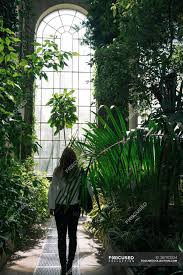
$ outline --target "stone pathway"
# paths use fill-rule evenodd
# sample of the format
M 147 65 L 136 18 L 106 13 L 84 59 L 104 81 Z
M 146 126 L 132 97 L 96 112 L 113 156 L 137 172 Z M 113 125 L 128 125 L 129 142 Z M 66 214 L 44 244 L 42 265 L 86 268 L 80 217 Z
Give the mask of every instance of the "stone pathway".
M 40 241 L 39 245 L 28 251 L 24 252 L 17 252 L 17 259 L 8 263 L 5 267 L 0 273 L 0 275 L 59 275 L 60 269 L 57 246 L 57 233 L 54 218 L 48 223 L 48 230 L 47 239 Z M 85 222 L 87 218 L 85 215 L 84 217 L 80 217 L 78 228 L 77 237 L 77 249 L 75 259 L 73 265 L 73 275 L 113 275 L 112 269 L 108 266 L 104 266 L 102 262 L 102 248 L 100 244 L 96 240 L 91 238 L 86 232 L 83 227 L 83 222 Z M 68 244 L 68 238 L 67 241 Z
M 48 234 L 43 246 L 43 250 L 41 255 L 38 261 L 37 266 L 35 270 L 33 275 L 59 275 L 60 273 L 60 266 L 58 253 L 57 244 L 57 232 L 55 222 L 53 219 L 48 228 Z M 80 275 L 79 266 L 79 257 L 78 253 L 79 249 L 77 244 L 77 249 L 74 262 L 73 263 L 73 275 Z M 68 237 L 67 235 L 67 248 L 68 246 Z

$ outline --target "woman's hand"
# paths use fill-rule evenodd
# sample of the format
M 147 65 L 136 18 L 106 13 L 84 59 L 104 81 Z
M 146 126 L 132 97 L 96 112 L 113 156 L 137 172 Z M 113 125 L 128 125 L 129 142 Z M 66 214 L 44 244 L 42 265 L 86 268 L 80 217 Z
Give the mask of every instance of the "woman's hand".
M 50 215 L 52 215 L 53 217 L 54 213 L 54 209 L 50 209 L 49 213 L 50 211 Z

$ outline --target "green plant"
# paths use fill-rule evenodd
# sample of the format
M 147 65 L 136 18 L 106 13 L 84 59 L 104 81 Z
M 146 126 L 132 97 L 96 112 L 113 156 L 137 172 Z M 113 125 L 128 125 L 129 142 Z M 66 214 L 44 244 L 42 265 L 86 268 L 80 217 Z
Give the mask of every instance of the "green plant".
M 54 133 L 55 136 L 59 131 L 64 130 L 64 134 L 65 144 L 66 145 L 65 127 L 66 128 L 72 128 L 73 124 L 77 121 L 76 110 L 75 99 L 73 95 L 74 90 L 69 91 L 66 89 L 64 89 L 63 93 L 59 94 L 54 94 L 52 98 L 48 101 L 47 105 L 51 106 L 52 108 L 51 112 L 51 116 L 48 122 L 49 123 L 51 127 L 55 127 L 56 129 Z
M 93 217 L 92 225 L 95 229 L 95 233 L 102 238 L 105 236 L 109 242 L 112 242 L 124 251 L 154 251 L 166 249 L 171 251 L 179 247 L 172 244 L 176 239 L 175 232 L 182 233 L 182 227 L 178 218 L 181 213 L 182 198 L 181 197 L 181 183 L 177 180 L 181 172 L 182 155 L 178 148 L 174 137 L 170 136 L 168 141 L 160 136 L 148 133 L 150 130 L 138 129 L 129 133 L 126 132 L 125 121 L 119 109 L 112 110 L 103 105 L 106 114 L 104 119 L 98 114 L 97 119 L 100 124 L 94 123 L 89 124 L 89 130 L 85 130 L 85 142 L 78 141 L 74 144 L 78 151 L 82 152 L 83 159 L 89 163 L 89 178 L 93 187 L 97 206 L 91 214 Z M 145 203 L 146 205 L 142 211 L 136 214 L 130 222 L 126 223 L 126 220 Z M 165 182 L 168 183 L 168 188 L 165 188 Z M 171 235 L 171 238 L 167 237 L 167 233 Z M 165 152 L 167 157 L 165 162 Z M 103 199 L 101 204 L 101 195 Z
M 0 171 L 1 178 L 0 191 L 0 206 L 1 210 L 0 223 L 0 254 L 5 253 L 7 254 L 12 253 L 12 249 L 9 245 L 10 239 L 13 244 L 14 242 L 15 248 L 19 244 L 25 241 L 25 235 L 28 235 L 30 230 L 35 224 L 44 221 L 48 217 L 47 206 L 48 180 L 42 175 L 35 175 L 34 170 L 34 165 L 33 160 L 30 158 L 23 162 L 18 162 L 11 159 L 11 165 L 4 170 L 5 171 Z
M 87 30 L 86 35 L 85 42 L 91 44 L 95 48 L 99 48 L 104 47 L 108 44 L 110 44 L 117 35 L 119 33 L 118 28 L 118 27 L 113 16 L 113 13 L 111 8 L 113 3 L 116 1 L 112 0 L 91 0 L 87 2 L 89 2 L 88 11 L 88 15 L 87 20 L 85 23 Z
M 5 163 L 10 153 L 14 153 L 17 158 L 21 158 L 21 145 L 25 144 L 31 148 L 29 149 L 37 149 L 36 144 L 33 139 L 33 130 L 32 132 L 33 125 L 28 125 L 22 118 L 21 113 L 21 109 L 25 107 L 26 104 L 31 104 L 30 94 L 27 96 L 27 89 L 34 78 L 43 78 L 47 79 L 47 75 L 43 70 L 43 68 L 52 68 L 55 70 L 62 69 L 66 64 L 65 60 L 73 54 L 68 52 L 60 52 L 57 45 L 52 40 L 46 40 L 42 45 L 38 43 L 34 43 L 35 51 L 32 53 L 27 55 L 23 58 L 20 58 L 19 51 L 19 43 L 20 41 L 11 30 L 4 28 L 2 22 L 0 24 L 0 32 L 2 36 L 0 39 L 0 76 L 2 85 L 1 86 L 0 118 L 1 134 L 0 140 L 2 151 L 1 155 L 5 156 Z M 18 138 L 14 139 L 15 132 Z
M 160 96 L 166 85 L 166 77 L 171 71 L 175 71 L 178 77 L 180 77 L 183 69 L 182 56 L 183 49 L 182 44 L 183 33 L 182 32 L 182 13 L 183 7 L 181 1 L 151 0 L 137 1 L 133 0 L 129 1 L 123 0 L 114 1 L 108 0 L 101 6 L 98 1 L 91 1 L 86 26 L 88 30 L 86 39 L 95 49 L 94 61 L 96 66 L 96 71 L 94 80 L 96 100 L 103 99 L 102 104 L 116 105 L 116 97 L 122 101 L 123 97 L 127 95 L 130 103 L 139 108 L 150 107 L 152 103 L 152 97 L 161 102 Z M 107 93 L 107 98 L 102 97 L 104 93 Z M 112 11 L 114 17 L 110 16 Z M 104 22 L 106 26 L 112 27 L 104 27 Z M 121 88 L 119 83 L 122 83 Z

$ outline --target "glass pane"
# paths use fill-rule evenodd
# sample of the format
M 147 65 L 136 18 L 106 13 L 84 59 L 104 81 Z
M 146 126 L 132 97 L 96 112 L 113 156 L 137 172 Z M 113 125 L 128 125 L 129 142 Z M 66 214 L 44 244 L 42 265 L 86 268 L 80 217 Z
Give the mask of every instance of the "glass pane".
M 44 79 L 42 79 L 42 87 L 45 88 L 53 88 L 53 72 L 46 72 L 48 79 L 48 81 Z
M 78 30 L 82 28 L 82 20 L 80 18 L 76 17 L 75 16 L 72 24 L 72 27 L 73 29 L 78 31 Z
M 48 159 L 52 158 L 53 152 L 53 142 L 51 141 L 41 141 L 41 148 L 42 146 L 41 151 L 41 158 L 50 158 Z
M 93 114 L 97 112 L 96 111 L 96 107 L 91 107 L 91 117 L 91 122 L 94 122 L 96 117 L 95 114 Z M 92 112 L 95 112 L 93 113 Z
M 79 100 L 78 95 L 79 97 L 78 92 L 78 90 L 75 90 L 73 94 L 73 95 L 75 98 L 76 105 L 80 104 L 79 103 Z
M 44 65 L 43 70 L 46 74 L 49 72 L 53 72 L 54 71 L 53 68 L 49 68 L 45 66 Z
M 39 122 L 41 121 L 41 107 L 39 106 L 35 106 L 35 113 L 36 121 Z
M 38 77 L 36 80 L 36 87 L 37 89 L 41 88 L 42 84 L 42 79 L 41 81 Z
M 81 123 L 85 123 L 89 121 L 90 121 L 90 108 L 88 107 L 79 107 L 79 122 Z
M 79 90 L 79 105 L 82 106 L 90 106 L 90 90 Z
M 84 39 L 85 33 L 86 33 L 86 29 L 87 28 L 83 27 L 79 30 L 79 33 L 78 31 L 79 37 L 80 39 Z
M 46 105 L 51 97 L 52 97 L 53 93 L 53 89 L 42 89 L 42 105 Z
M 60 88 L 61 84 L 60 86 L 61 80 L 61 73 L 59 72 L 55 72 L 54 75 L 54 80 L 53 87 L 56 88 Z
M 90 61 L 90 56 L 80 56 L 79 61 L 79 70 L 82 72 L 90 72 L 91 68 L 89 63 Z
M 90 77 L 91 77 L 90 73 L 80 73 L 79 76 L 79 88 L 82 89 L 90 89 Z
M 35 91 L 35 105 L 41 105 L 41 89 L 38 89 L 38 87 Z
M 53 172 L 54 170 L 57 166 L 58 166 L 59 162 L 60 159 L 53 159 Z
M 79 70 L 79 57 L 75 56 L 74 58 L 73 56 L 73 71 L 76 72 Z
M 72 73 L 66 73 L 62 72 L 61 75 L 61 87 L 66 88 L 71 88 L 73 86 L 72 79 Z
M 52 159 L 40 159 L 40 170 L 45 172 L 49 175 L 52 175 L 53 165 Z
M 40 139 L 40 123 L 35 123 L 35 130 L 37 138 Z
M 39 37 L 36 38 L 36 42 L 40 43 L 41 45 L 42 43 L 42 35 L 41 38 Z
M 65 142 L 61 141 L 54 141 L 53 144 L 53 158 L 60 158 L 63 151 L 65 147 Z
M 58 13 L 57 12 L 57 16 L 50 20 L 52 21 L 49 21 L 49 25 L 53 27 L 57 30 L 58 30 L 58 26 L 59 28 L 61 24 L 62 25 L 61 19 Z
M 57 45 L 58 46 L 58 50 L 61 50 L 61 36 L 59 33 L 58 37 L 57 34 L 55 35 L 59 38 L 55 38 L 54 41 Z
M 53 12 L 46 16 L 43 20 L 47 23 L 52 19 L 55 17 L 57 17 L 59 15 L 58 11 L 54 11 L 56 12 Z
M 82 20 L 85 20 L 86 18 L 86 16 L 78 11 L 77 10 L 76 16 Z
M 79 46 L 79 54 L 81 55 L 85 55 L 86 56 L 90 54 L 90 49 L 87 45 L 83 45 L 80 41 Z
M 60 131 L 57 135 L 54 136 L 54 140 L 60 140 L 64 141 L 65 140 L 64 137 L 64 130 Z M 65 132 L 66 140 L 70 140 L 69 139 L 71 135 L 71 129 L 65 129 Z M 55 131 L 55 129 L 52 130 Z
M 78 134 L 78 130 L 79 126 L 80 125 L 76 124 L 72 127 L 72 136 L 76 136 Z
M 61 46 L 62 50 L 65 51 L 72 51 L 72 35 L 70 33 L 66 32 L 67 33 L 63 33 L 62 37 L 62 41 L 64 41 Z
M 70 71 L 71 72 L 72 71 L 73 63 L 72 58 L 69 58 L 69 60 L 65 60 L 66 65 L 64 67 L 63 71 Z
M 73 15 L 68 14 L 64 15 L 66 14 L 62 14 L 61 17 L 62 22 L 64 26 L 71 26 L 73 19 Z
M 43 32 L 46 25 L 46 23 L 42 21 L 39 26 L 37 32 L 37 37 L 42 37 L 43 36 Z M 39 42 L 40 42 L 40 41 L 39 40 Z
M 75 52 L 79 53 L 79 42 L 76 38 L 74 41 L 73 39 L 73 52 Z M 74 56 L 74 58 L 75 58 L 75 57 Z
M 55 29 L 51 26 L 47 24 L 43 32 L 43 36 L 46 37 L 51 37 L 55 36 L 56 30 L 57 29 Z
M 71 33 L 70 32 L 70 28 L 72 27 L 68 26 L 64 26 L 65 32 Z
M 65 31 L 64 26 L 63 26 L 59 28 L 57 28 L 57 32 L 55 34 L 56 37 L 61 38 L 61 36 Z
M 49 118 L 50 120 L 51 112 L 51 107 L 49 106 L 42 106 L 41 109 L 42 107 L 41 117 L 41 121 L 44 122 L 48 122 Z
M 73 73 L 73 87 L 74 89 L 78 89 L 79 85 L 79 74 L 77 73 Z
M 52 128 L 47 124 L 41 124 L 41 140 L 52 140 Z

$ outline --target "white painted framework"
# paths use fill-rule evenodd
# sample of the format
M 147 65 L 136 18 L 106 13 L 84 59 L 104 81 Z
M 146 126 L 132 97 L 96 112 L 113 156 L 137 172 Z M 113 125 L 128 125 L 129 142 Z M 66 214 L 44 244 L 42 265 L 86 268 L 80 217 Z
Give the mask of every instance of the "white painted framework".
M 50 70 L 44 69 L 48 76 L 48 81 L 44 80 L 36 80 L 35 101 L 36 134 L 38 138 L 38 141 L 42 148 L 40 148 L 39 153 L 35 155 L 36 169 L 46 172 L 48 176 L 51 176 L 60 158 L 61 154 L 65 147 L 63 130 L 56 136 L 54 136 L 54 129 L 51 129 L 48 123 L 48 120 L 50 116 L 50 107 L 45 105 L 54 93 L 62 93 L 64 88 L 73 89 L 75 90 L 74 95 L 76 99 L 77 112 L 78 120 L 72 129 L 66 129 L 66 139 L 68 144 L 72 135 L 83 136 L 83 128 L 87 127 L 86 123 L 95 120 L 92 111 L 96 112 L 96 105 L 92 93 L 93 89 L 91 80 L 92 78 L 92 69 L 90 65 L 92 51 L 89 46 L 83 44 L 83 38 L 86 31 L 83 22 L 86 18 L 87 12 L 82 8 L 78 6 L 70 4 L 60 4 L 49 9 L 41 15 L 36 25 L 35 40 L 42 44 L 47 39 L 52 39 L 57 43 L 59 50 L 64 51 L 77 52 L 80 56 L 74 56 L 67 62 L 68 66 L 65 66 L 63 71 L 56 72 L 52 69 Z

